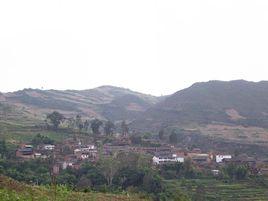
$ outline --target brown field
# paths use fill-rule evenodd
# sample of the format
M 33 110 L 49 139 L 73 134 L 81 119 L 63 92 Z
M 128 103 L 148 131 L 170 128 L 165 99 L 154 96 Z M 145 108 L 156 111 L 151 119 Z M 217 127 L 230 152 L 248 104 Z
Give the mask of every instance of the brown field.
M 268 130 L 263 128 L 256 127 L 252 127 L 236 126 L 211 124 L 204 127 L 200 127 L 200 130 L 202 134 L 207 135 L 212 137 L 221 138 L 234 141 L 234 142 L 251 143 L 256 144 L 267 145 L 268 147 Z

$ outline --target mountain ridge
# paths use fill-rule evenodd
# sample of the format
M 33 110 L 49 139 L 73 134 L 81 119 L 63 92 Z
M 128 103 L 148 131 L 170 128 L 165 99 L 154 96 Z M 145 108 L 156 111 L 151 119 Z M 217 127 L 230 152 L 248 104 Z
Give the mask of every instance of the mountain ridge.
M 189 123 L 194 122 L 203 124 L 207 124 L 215 122 L 244 125 L 268 127 L 268 81 L 253 82 L 244 80 L 223 81 L 213 80 L 212 81 L 195 83 L 189 87 L 164 97 L 158 97 L 133 91 L 129 89 L 107 85 L 101 86 L 96 88 L 83 90 L 51 90 L 27 89 L 6 93 L 0 93 L 0 101 L 4 102 L 25 108 L 31 112 L 31 110 L 42 115 L 54 110 L 58 110 L 68 116 L 78 114 L 92 118 L 96 118 L 109 119 L 114 121 L 125 120 L 144 123 L 149 122 L 147 126 L 163 125 L 168 124 Z
M 188 88 L 179 91 L 169 96 L 164 100 L 156 104 L 147 110 L 143 119 L 138 121 L 144 122 L 148 120 L 152 123 L 160 125 L 163 124 L 172 124 L 196 122 L 200 124 L 209 124 L 215 122 L 253 126 L 268 127 L 268 81 L 254 82 L 249 82 L 244 80 L 224 81 L 213 81 L 196 83 Z
M 128 89 L 104 85 L 100 87 L 86 90 L 49 90 L 31 89 L 31 88 L 20 90 L 15 92 L 3 93 L 2 96 L 2 100 L 12 105 L 20 106 L 30 111 L 34 110 L 34 111 L 43 116 L 53 110 L 58 110 L 68 116 L 73 116 L 77 114 L 93 118 L 93 117 L 102 118 L 114 118 L 111 120 L 119 120 L 121 116 L 131 119 L 135 118 L 139 112 L 144 111 L 158 101 L 158 98 L 154 96 L 132 91 Z M 117 114 L 112 116 L 108 114 L 115 110 Z M 108 116 L 104 116 L 105 113 Z

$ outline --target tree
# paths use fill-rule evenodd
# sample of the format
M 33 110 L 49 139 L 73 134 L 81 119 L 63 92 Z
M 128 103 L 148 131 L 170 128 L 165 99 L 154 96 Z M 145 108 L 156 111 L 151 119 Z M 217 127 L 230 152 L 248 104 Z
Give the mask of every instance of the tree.
M 148 132 L 144 133 L 143 137 L 144 139 L 148 139 L 152 138 L 152 134 Z
M 82 119 L 83 118 L 79 115 L 77 115 L 75 120 L 76 126 L 79 130 L 79 134 L 81 132 L 84 126 Z
M 58 129 L 58 126 L 64 121 L 65 117 L 60 113 L 56 111 L 53 112 L 47 115 L 47 119 L 53 124 L 54 129 Z
M 122 135 L 125 136 L 128 134 L 129 130 L 128 126 L 125 121 L 122 121 L 121 126 L 122 131 Z
M 77 184 L 76 185 L 77 188 L 81 190 L 86 190 L 91 188 L 92 184 L 91 180 L 86 176 L 84 174 L 79 180 Z
M 160 140 L 163 140 L 164 138 L 164 129 L 161 129 L 158 134 Z
M 237 180 L 242 180 L 246 178 L 248 176 L 249 170 L 245 165 L 240 165 L 232 164 L 232 163 L 228 165 L 224 168 L 224 172 L 228 175 L 230 179 Z
M 116 155 L 111 156 L 113 157 L 104 157 L 99 160 L 98 165 L 101 171 L 107 182 L 108 186 L 111 186 L 113 182 L 114 177 L 120 168 L 120 162 L 121 161 L 117 160 Z
M 161 193 L 164 189 L 162 182 L 162 180 L 160 176 L 156 174 L 155 174 L 152 172 L 148 172 L 143 178 L 143 188 L 146 192 L 151 193 L 157 195 L 155 194 Z
M 247 178 L 248 174 L 249 171 L 247 167 L 243 165 L 241 165 L 237 167 L 236 170 L 236 179 L 238 180 L 242 180 Z
M 139 135 L 132 135 L 130 138 L 132 144 L 141 144 L 142 142 L 142 137 Z
M 93 187 L 95 186 L 95 187 L 97 186 L 106 184 L 106 180 L 104 176 L 102 174 L 101 170 L 96 166 L 91 163 L 86 162 L 85 164 L 84 162 L 79 170 L 77 170 L 78 175 L 86 175 L 87 178 L 91 180 L 90 181 Z
M 125 168 L 121 168 L 116 175 L 114 179 L 114 184 L 123 188 L 124 189 L 128 188 L 130 186 L 136 186 L 134 187 L 140 186 L 143 184 L 143 180 L 145 173 L 142 169 L 138 169 L 134 167 L 123 167 Z
M 38 134 L 32 139 L 31 143 L 34 145 L 47 144 L 53 144 L 54 142 L 53 140 L 46 136 L 40 135 L 42 134 Z
M 108 135 L 112 135 L 114 131 L 115 127 L 115 126 L 111 121 L 107 121 L 105 124 L 104 129 L 105 134 Z
M 176 132 L 174 131 L 173 130 L 169 137 L 169 142 L 174 144 L 178 143 L 178 136 Z
M 89 120 L 87 120 L 84 122 L 84 126 L 83 126 L 86 132 L 87 132 L 90 126 L 90 124 Z
M 103 122 L 98 119 L 94 119 L 91 123 L 91 128 L 94 135 L 100 134 L 99 128 L 100 130 L 100 126 L 102 126 Z
M 0 158 L 6 155 L 7 153 L 7 149 L 5 140 L 0 140 Z
M 192 163 L 191 159 L 186 159 L 183 164 L 183 174 L 185 177 L 186 178 L 195 178 L 196 174 L 196 172 Z M 179 169 L 178 170 L 179 172 Z
M 76 120 L 72 117 L 70 118 L 68 118 L 67 121 L 67 125 L 69 129 L 75 129 L 76 125 Z

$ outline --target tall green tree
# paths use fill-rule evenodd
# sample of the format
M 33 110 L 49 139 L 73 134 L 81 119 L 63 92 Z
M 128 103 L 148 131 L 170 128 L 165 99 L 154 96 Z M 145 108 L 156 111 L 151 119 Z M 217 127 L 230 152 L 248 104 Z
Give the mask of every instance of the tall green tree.
M 128 126 L 125 121 L 122 121 L 121 125 L 122 135 L 125 136 L 128 134 L 129 130 Z
M 107 121 L 104 126 L 104 131 L 106 135 L 112 135 L 115 129 L 115 124 L 114 126 L 113 122 L 109 121 Z
M 113 156 L 109 157 L 104 157 L 100 158 L 99 163 L 98 161 L 98 166 L 101 171 L 107 182 L 108 186 L 111 186 L 113 182 L 113 180 L 116 174 L 120 168 L 120 162 L 121 161 L 117 160 L 117 157 L 115 153 Z
M 85 126 L 83 126 L 86 132 L 87 132 L 90 126 L 90 124 L 89 120 L 85 120 L 84 125 Z
M 6 155 L 7 153 L 7 148 L 5 140 L 0 140 L 0 158 Z
M 178 142 L 178 133 L 177 135 L 176 131 L 172 131 L 172 132 L 169 137 L 169 142 L 173 144 L 177 144 Z
M 164 139 L 164 129 L 161 129 L 158 134 L 159 139 L 162 140 Z
M 84 127 L 84 123 L 83 123 L 81 115 L 77 115 L 76 118 L 75 122 L 76 120 L 76 127 L 78 128 L 79 132 L 80 133 Z
M 131 135 L 130 138 L 132 144 L 141 144 L 142 142 L 142 137 L 139 135 Z
M 53 124 L 54 129 L 58 129 L 59 125 L 64 121 L 65 117 L 60 113 L 56 111 L 53 112 L 47 115 L 47 119 Z
M 103 122 L 98 119 L 94 119 L 91 123 L 91 128 L 94 135 L 100 134 L 100 130 L 99 130 L 103 123 Z

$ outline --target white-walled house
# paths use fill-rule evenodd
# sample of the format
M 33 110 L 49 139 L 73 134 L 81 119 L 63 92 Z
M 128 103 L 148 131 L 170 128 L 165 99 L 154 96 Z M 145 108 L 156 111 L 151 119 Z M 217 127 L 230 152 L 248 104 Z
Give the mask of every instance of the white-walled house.
M 183 163 L 184 161 L 184 157 L 175 156 L 173 155 L 172 157 L 162 156 L 164 157 L 160 156 L 154 156 L 153 159 L 153 163 L 157 165 L 160 164 L 168 163 L 173 162 L 178 162 Z
M 64 170 L 68 168 L 66 167 L 72 167 L 73 165 L 73 163 L 71 162 L 64 161 L 62 164 L 62 169 Z
M 44 145 L 44 149 L 47 150 L 54 150 L 55 149 L 55 145 L 47 144 L 48 145 Z
M 75 149 L 74 152 L 76 154 L 81 152 L 84 153 L 88 153 L 96 151 L 96 147 L 93 145 L 89 145 L 79 148 Z
M 218 176 L 220 173 L 220 171 L 216 169 L 212 170 L 211 171 L 214 176 Z
M 222 163 L 224 159 L 230 159 L 233 157 L 230 155 L 216 155 L 216 159 L 215 157 L 216 163 Z
M 90 158 L 89 157 L 89 155 L 87 154 L 81 154 L 80 158 L 83 160 Z

